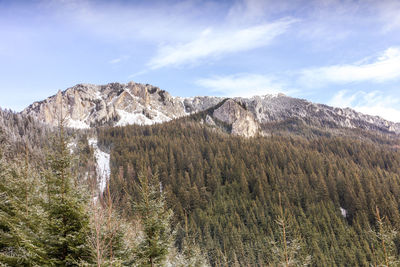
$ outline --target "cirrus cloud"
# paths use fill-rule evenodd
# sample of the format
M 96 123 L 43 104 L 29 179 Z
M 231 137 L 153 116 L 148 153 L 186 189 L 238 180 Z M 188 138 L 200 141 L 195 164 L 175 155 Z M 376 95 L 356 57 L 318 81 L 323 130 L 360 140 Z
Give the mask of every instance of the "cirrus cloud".
M 372 62 L 365 63 L 368 59 L 363 60 L 359 63 L 348 64 L 327 66 L 328 67 L 311 68 L 302 71 L 300 75 L 300 81 L 311 86 L 321 86 L 332 83 L 340 83 L 363 82 L 367 81 L 370 82 L 380 83 L 400 78 L 400 49 L 396 47 L 392 47 L 387 49 L 377 58 Z
M 231 29 L 217 29 L 209 28 L 205 30 L 196 38 L 186 43 L 171 45 L 164 45 L 160 46 L 155 56 L 149 61 L 148 66 L 152 69 L 156 69 L 168 66 L 176 66 L 191 63 L 195 63 L 200 60 L 207 58 L 213 58 L 225 55 L 230 53 L 246 51 L 270 44 L 272 40 L 286 31 L 290 25 L 294 23 L 294 19 L 285 18 L 272 23 L 266 23 L 239 29 L 235 28 Z
M 253 74 L 243 73 L 239 74 L 220 76 L 215 76 L 207 78 L 198 79 L 196 82 L 197 85 L 208 89 L 215 93 L 223 96 L 234 97 L 240 96 L 243 97 L 250 97 L 256 95 L 274 94 L 281 93 L 292 93 L 295 91 L 285 89 L 286 86 L 280 82 L 279 82 L 273 77 L 265 75 L 257 74 Z

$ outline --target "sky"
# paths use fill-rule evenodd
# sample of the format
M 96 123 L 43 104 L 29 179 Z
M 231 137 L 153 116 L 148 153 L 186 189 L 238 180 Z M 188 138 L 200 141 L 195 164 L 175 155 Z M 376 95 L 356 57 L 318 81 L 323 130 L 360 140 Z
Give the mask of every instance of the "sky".
M 33 102 L 40 100 L 79 83 L 106 84 L 112 82 L 126 83 L 130 81 L 152 84 L 170 92 L 174 96 L 212 95 L 217 96 L 248 96 L 280 93 L 338 107 L 349 107 L 366 114 L 377 115 L 392 121 L 400 122 L 400 0 L 260 0 L 212 1 L 202 0 L 174 1 L 127 1 L 53 0 L 11 1 L 0 0 L 0 107 L 20 111 Z

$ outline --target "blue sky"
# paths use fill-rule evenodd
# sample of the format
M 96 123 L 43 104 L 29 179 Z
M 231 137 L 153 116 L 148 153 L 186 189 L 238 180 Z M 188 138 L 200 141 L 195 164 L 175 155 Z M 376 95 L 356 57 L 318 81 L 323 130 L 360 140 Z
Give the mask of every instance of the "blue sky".
M 273 0 L 201 1 L 197 0 L 181 1 L 114 1 L 62 0 L 0 1 L 0 107 L 20 111 L 34 101 L 43 99 L 78 83 L 89 83 L 100 84 L 132 81 L 156 85 L 176 96 L 214 95 L 221 96 L 249 96 L 282 92 L 290 96 L 304 98 L 314 102 L 343 107 L 351 107 L 366 114 L 378 115 L 390 120 L 400 122 L 400 1 L 372 0 L 355 1 L 345 0 Z

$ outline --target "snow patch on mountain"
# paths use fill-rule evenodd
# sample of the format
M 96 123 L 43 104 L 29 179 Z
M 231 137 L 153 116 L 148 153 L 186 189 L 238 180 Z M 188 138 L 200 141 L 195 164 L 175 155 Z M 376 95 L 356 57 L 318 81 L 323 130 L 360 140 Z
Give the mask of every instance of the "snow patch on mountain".
M 69 127 L 77 129 L 88 129 L 91 127 L 88 124 L 83 121 L 79 120 L 67 119 L 67 121 L 66 126 Z
M 116 111 L 120 117 L 119 121 L 116 124 L 116 126 L 123 126 L 133 124 L 145 125 L 149 125 L 152 124 L 152 121 L 145 116 L 144 114 L 138 113 L 130 113 L 123 110 L 119 110 L 117 109 Z
M 141 112 L 128 112 L 124 110 L 120 109 L 116 109 L 116 111 L 120 117 L 119 121 L 114 125 L 118 126 L 122 126 L 134 124 L 143 125 L 150 125 L 158 123 L 161 123 L 169 121 L 173 118 L 175 118 L 175 116 L 169 117 L 160 111 L 149 106 L 149 107 L 146 108 L 147 116 Z
M 134 124 L 143 125 L 152 125 L 152 124 L 165 122 L 170 120 L 172 119 L 168 117 L 161 113 L 157 111 L 156 112 L 157 115 L 151 119 L 145 116 L 144 114 L 140 113 L 132 113 L 121 110 L 118 109 L 117 112 L 120 117 L 119 121 L 116 124 L 116 126 L 122 126 Z
M 110 176 L 110 154 L 102 151 L 99 148 L 97 144 L 97 139 L 93 138 L 88 140 L 89 144 L 93 147 L 94 151 L 94 155 L 96 160 L 96 171 L 98 176 L 97 179 L 99 187 L 100 194 L 102 194 L 103 193 L 105 189 Z
M 162 123 L 170 120 L 173 118 L 177 118 L 178 117 L 173 114 L 172 113 L 172 118 L 168 116 L 156 109 L 151 108 L 153 107 L 148 107 L 148 110 L 153 112 L 155 115 L 152 119 L 153 123 Z
M 341 214 L 345 219 L 347 216 L 347 210 L 341 207 L 340 208 Z
M 77 144 L 75 142 L 69 142 L 67 145 L 67 149 L 69 149 L 71 155 L 72 153 L 73 155 L 75 148 L 76 150 Z

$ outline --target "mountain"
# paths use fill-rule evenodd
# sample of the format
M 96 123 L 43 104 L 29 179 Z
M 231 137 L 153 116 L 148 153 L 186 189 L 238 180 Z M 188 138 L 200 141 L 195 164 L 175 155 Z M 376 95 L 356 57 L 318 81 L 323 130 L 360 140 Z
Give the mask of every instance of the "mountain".
M 107 200 L 107 222 L 91 225 L 93 232 L 98 224 L 107 227 L 112 219 L 122 223 L 120 231 L 139 237 L 131 241 L 128 236 L 116 234 L 114 241 L 125 240 L 137 253 L 141 253 L 142 226 L 136 203 L 140 203 L 142 176 L 155 177 L 153 192 L 165 192 L 165 207 L 174 214 L 171 221 L 174 237 L 174 246 L 169 257 L 180 259 L 196 254 L 212 266 L 282 266 L 289 252 L 296 266 L 383 266 L 386 259 L 400 260 L 400 234 L 393 231 L 400 228 L 400 151 L 399 124 L 346 109 L 335 108 L 279 94 L 244 98 L 197 97 L 189 98 L 174 97 L 157 87 L 132 82 L 127 84 L 114 83 L 103 85 L 80 84 L 61 92 L 43 101 L 33 103 L 21 113 L 0 110 L 0 189 L 13 193 L 0 195 L 15 198 L 14 209 L 9 209 L 9 202 L 1 201 L 0 212 L 6 211 L 10 219 L 0 215 L 0 226 L 16 227 L 22 231 L 7 231 L 12 235 L 26 232 L 29 238 L 20 243 L 18 234 L 11 243 L 7 235 L 0 235 L 0 264 L 14 244 L 26 246 L 48 241 L 41 235 L 49 222 L 40 207 L 48 198 L 48 175 L 60 173 L 56 170 L 47 169 L 53 159 L 65 161 L 71 156 L 71 172 L 75 190 L 90 198 L 91 204 L 85 208 L 92 221 L 99 217 L 92 204 Z M 57 128 L 59 117 L 64 117 L 69 129 Z M 133 264 L 132 253 L 121 244 L 122 251 L 128 251 L 126 265 Z M 63 148 L 65 158 L 51 156 L 59 148 Z M 118 256 L 112 248 L 111 259 L 122 260 L 124 255 Z M 66 134 L 63 145 L 57 145 L 56 139 Z M 166 266 L 201 266 L 184 263 Z M 32 212 L 26 213 L 27 201 L 33 201 L 29 206 Z M 19 261 L 19 254 L 11 253 Z M 386 238 L 383 247 L 381 236 Z
M 129 124 L 139 124 L 146 125 L 168 121 L 172 119 L 181 117 L 190 113 L 206 109 L 220 102 L 222 99 L 215 97 L 203 97 L 187 98 L 173 97 L 167 92 L 156 87 L 147 84 L 145 85 L 131 82 L 127 84 L 113 83 L 104 85 L 78 84 L 42 101 L 33 103 L 21 113 L 29 114 L 43 122 L 53 125 L 57 125 L 60 115 L 65 118 L 67 126 L 74 128 L 87 128 L 104 125 L 122 126 Z
M 56 126 L 61 115 L 65 120 L 66 125 L 73 128 L 91 128 L 104 125 L 121 126 L 132 124 L 148 125 L 156 123 L 160 123 L 210 109 L 214 110 L 203 120 L 209 125 L 214 126 L 217 120 L 227 124 L 232 134 L 249 137 L 257 134 L 268 135 L 271 129 L 277 123 L 294 120 L 319 129 L 357 128 L 385 134 L 400 134 L 400 124 L 388 121 L 376 116 L 365 115 L 348 108 L 336 108 L 321 104 L 316 104 L 306 100 L 289 97 L 282 94 L 227 99 L 220 97 L 196 97 L 184 98 L 171 96 L 168 92 L 151 85 L 129 82 L 128 84 L 112 83 L 105 85 L 79 84 L 58 93 L 42 101 L 35 102 L 21 112 L 26 115 L 30 115 L 47 124 Z

